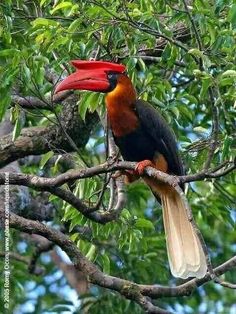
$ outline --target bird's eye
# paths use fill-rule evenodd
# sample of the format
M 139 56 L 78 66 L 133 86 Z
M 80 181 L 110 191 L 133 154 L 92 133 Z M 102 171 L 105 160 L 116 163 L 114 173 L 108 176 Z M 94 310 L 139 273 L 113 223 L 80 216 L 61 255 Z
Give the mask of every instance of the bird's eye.
M 110 87 L 110 91 L 114 89 L 115 88 L 117 84 L 118 74 L 117 72 L 108 72 L 107 74 L 107 78 L 109 82 Z
M 108 75 L 108 79 L 112 79 L 114 75 L 112 74 L 114 73 L 108 73 L 107 77 Z

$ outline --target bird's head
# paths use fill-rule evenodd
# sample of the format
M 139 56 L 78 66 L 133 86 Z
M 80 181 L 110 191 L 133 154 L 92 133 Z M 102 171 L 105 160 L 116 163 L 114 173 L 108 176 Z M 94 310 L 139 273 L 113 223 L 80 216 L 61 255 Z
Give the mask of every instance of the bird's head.
M 85 90 L 108 93 L 112 91 L 117 85 L 120 76 L 124 76 L 125 69 L 127 68 L 123 65 L 110 62 L 96 61 L 74 60 L 70 62 L 76 69 L 76 71 L 67 77 L 61 82 L 56 86 L 55 93 L 57 93 L 66 90 Z

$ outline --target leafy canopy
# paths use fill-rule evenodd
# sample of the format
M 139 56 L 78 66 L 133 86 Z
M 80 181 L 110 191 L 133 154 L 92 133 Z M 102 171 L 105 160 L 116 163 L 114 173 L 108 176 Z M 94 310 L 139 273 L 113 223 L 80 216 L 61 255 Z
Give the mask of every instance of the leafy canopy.
M 201 170 L 208 157 L 211 146 L 215 139 L 215 151 L 209 167 L 213 168 L 225 161 L 232 161 L 235 156 L 234 136 L 236 88 L 235 38 L 236 32 L 236 4 L 230 0 L 204 1 L 187 1 L 187 10 L 182 1 L 153 1 L 149 0 L 127 1 L 58 1 L 44 0 L 39 1 L 7 0 L 0 4 L 0 81 L 0 119 L 5 117 L 9 108 L 15 125 L 13 140 L 18 137 L 23 127 L 50 125 L 55 115 L 44 109 L 33 114 L 12 103 L 12 96 L 18 93 L 24 97 L 33 96 L 43 99 L 49 98 L 54 86 L 46 79 L 45 70 L 51 68 L 60 76 L 72 70 L 68 63 L 72 59 L 86 59 L 93 58 L 118 61 L 127 65 L 128 72 L 141 98 L 148 101 L 159 110 L 175 131 L 188 173 L 196 173 Z M 128 202 L 119 219 L 115 222 L 100 225 L 87 219 L 70 205 L 63 202 L 57 197 L 51 197 L 51 201 L 60 209 L 55 218 L 54 224 L 68 223 L 71 236 L 86 257 L 101 267 L 104 272 L 140 283 L 157 284 L 170 284 L 174 281 L 168 269 L 160 206 L 154 201 L 146 186 L 139 182 L 128 186 Z M 220 178 L 189 184 L 188 199 L 192 207 L 195 218 L 209 248 L 214 265 L 219 265 L 235 254 L 235 175 L 231 173 Z M 159 305 L 188 313 L 230 313 L 235 298 L 232 291 L 218 287 L 212 283 L 200 289 L 191 297 L 159 300 Z M 34 313 L 58 312 L 72 307 L 67 295 L 61 291 L 66 284 L 61 278 L 56 280 L 56 288 L 62 293 L 56 294 L 47 278 L 56 273 L 52 263 L 42 257 L 41 262 L 47 269 L 47 277 L 33 277 L 31 283 L 35 290 Z M 132 302 L 118 298 L 116 294 L 92 286 L 89 295 L 82 297 L 78 308 L 98 313 L 103 309 L 104 313 L 141 313 L 140 308 Z M 73 157 L 79 168 L 81 157 L 91 166 L 105 161 L 103 132 L 100 124 L 93 133 L 88 144 Z M 25 266 L 13 261 L 12 292 L 15 302 L 11 307 L 32 302 L 29 292 L 29 279 L 24 271 Z M 97 202 L 103 182 L 99 176 L 78 181 L 75 192 L 82 199 L 93 205 Z M 78 96 L 78 110 L 84 120 L 88 111 L 98 111 L 102 119 L 104 112 L 103 95 L 80 92 Z M 24 166 L 23 171 L 37 173 L 44 171 L 50 175 L 60 174 L 61 170 L 57 165 L 49 169 L 47 163 L 54 153 L 50 152 L 42 157 L 40 166 Z M 25 255 L 31 255 L 34 247 L 22 244 L 16 232 L 12 236 L 12 248 Z M 82 237 L 75 229 L 78 225 L 91 228 L 90 237 Z M 107 188 L 103 200 L 104 207 L 108 205 L 110 194 Z M 225 274 L 226 279 L 236 282 L 235 273 Z M 62 105 L 57 103 L 56 110 L 60 113 Z M 44 295 L 40 294 L 39 287 L 43 287 Z

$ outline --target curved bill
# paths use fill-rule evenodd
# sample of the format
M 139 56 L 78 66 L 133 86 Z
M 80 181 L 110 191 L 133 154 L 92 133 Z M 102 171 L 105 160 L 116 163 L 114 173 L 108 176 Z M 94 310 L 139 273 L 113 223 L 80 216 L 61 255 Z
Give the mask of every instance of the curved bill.
M 74 60 L 70 63 L 76 68 L 76 72 L 75 72 L 70 75 L 57 85 L 56 90 L 55 88 L 55 93 L 65 90 L 85 90 L 94 91 L 105 92 L 109 90 L 110 84 L 106 74 L 110 71 L 119 73 L 123 73 L 126 69 L 124 65 L 109 62 L 97 61 Z

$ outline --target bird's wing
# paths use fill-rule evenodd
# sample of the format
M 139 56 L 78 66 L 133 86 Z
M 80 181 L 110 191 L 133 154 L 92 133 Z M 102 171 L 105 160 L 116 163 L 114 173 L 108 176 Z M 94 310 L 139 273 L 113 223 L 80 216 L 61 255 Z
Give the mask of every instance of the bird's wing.
M 177 175 L 184 175 L 184 170 L 183 165 L 177 150 L 177 146 L 174 133 L 160 114 L 157 110 L 153 108 L 150 104 L 146 102 L 141 100 L 137 100 L 135 105 L 137 114 L 139 118 L 140 123 L 142 127 L 149 136 L 151 136 L 155 143 L 157 152 L 161 153 L 164 157 L 167 162 L 168 166 L 168 172 Z

